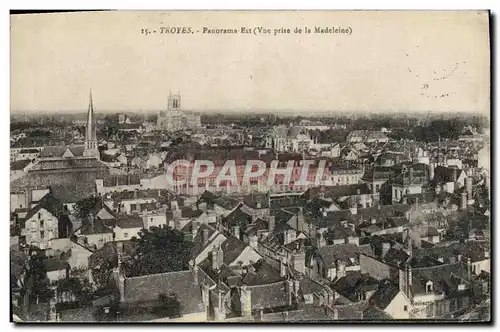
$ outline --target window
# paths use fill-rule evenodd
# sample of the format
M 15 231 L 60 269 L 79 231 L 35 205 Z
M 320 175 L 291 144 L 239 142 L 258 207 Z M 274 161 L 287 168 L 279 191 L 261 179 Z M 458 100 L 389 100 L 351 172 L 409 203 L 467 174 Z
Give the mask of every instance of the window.
M 44 220 L 41 220 L 40 223 L 40 228 L 44 228 Z
M 377 194 L 380 190 L 380 185 L 378 184 L 377 183 L 375 187 L 375 191 Z
M 124 233 L 124 237 L 127 238 L 128 238 L 128 233 Z
M 431 286 L 433 286 L 431 282 L 430 282 L 426 284 L 426 289 L 427 293 L 429 293 L 433 291 L 433 287 Z
M 366 300 L 366 294 L 364 291 L 362 294 L 362 300 Z
M 38 213 L 38 219 L 42 218 L 41 217 L 41 213 Z
M 44 231 L 41 231 L 40 234 L 40 238 L 43 239 L 44 239 Z
M 404 305 L 404 308 L 403 308 L 406 313 L 408 310 L 408 306 L 406 305 Z

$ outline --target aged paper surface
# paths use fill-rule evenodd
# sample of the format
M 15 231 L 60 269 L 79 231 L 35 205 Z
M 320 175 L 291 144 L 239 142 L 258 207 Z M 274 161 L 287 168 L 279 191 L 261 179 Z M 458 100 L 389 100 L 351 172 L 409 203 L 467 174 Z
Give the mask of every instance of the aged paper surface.
M 259 322 L 414 321 L 490 321 L 490 54 L 489 13 L 485 11 L 115 11 L 11 15 L 11 267 L 13 320 L 27 322 Z

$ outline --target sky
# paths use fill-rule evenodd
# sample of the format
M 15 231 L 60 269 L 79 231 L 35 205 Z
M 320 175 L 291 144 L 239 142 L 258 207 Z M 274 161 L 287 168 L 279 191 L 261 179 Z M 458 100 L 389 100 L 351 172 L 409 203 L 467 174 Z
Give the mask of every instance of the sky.
M 11 17 L 11 110 L 28 111 L 86 111 L 90 87 L 96 111 L 123 110 L 158 110 L 166 108 L 168 92 L 181 92 L 182 108 L 197 110 L 234 110 L 242 112 L 257 109 L 365 112 L 370 111 L 445 111 L 489 113 L 490 85 L 489 24 L 487 12 L 401 12 L 330 12 L 312 11 L 226 12 L 222 11 L 188 12 L 121 11 L 109 12 L 20 15 Z M 273 29 L 282 27 L 290 29 L 310 27 L 313 33 L 269 35 L 237 34 L 201 34 L 203 28 L 252 28 L 260 26 Z M 162 27 L 186 26 L 200 32 L 186 35 L 172 34 L 141 35 L 141 29 L 158 30 Z M 351 27 L 352 34 L 314 34 L 315 27 Z

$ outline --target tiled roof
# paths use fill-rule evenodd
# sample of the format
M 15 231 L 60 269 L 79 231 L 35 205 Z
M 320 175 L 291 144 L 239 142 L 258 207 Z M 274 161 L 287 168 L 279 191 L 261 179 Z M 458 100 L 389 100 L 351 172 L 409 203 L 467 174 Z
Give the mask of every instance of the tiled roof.
M 201 224 L 198 230 L 196 235 L 193 240 L 193 246 L 191 250 L 191 255 L 192 257 L 196 257 L 203 251 L 207 244 L 203 243 L 203 233 L 205 229 L 209 232 L 207 233 L 209 240 L 212 236 L 216 231 L 213 227 L 210 226 L 205 224 Z
M 348 271 L 345 276 L 340 278 L 336 280 L 333 286 L 336 291 L 347 298 L 351 301 L 356 302 L 359 300 L 359 296 L 363 291 L 367 291 L 376 290 L 377 288 L 378 281 L 372 277 L 367 273 L 362 273 L 359 271 Z
M 142 228 L 144 224 L 142 217 L 138 215 L 125 215 L 121 214 L 123 215 L 117 215 L 116 218 L 115 222 L 118 227 L 126 229 L 129 228 Z
M 102 234 L 106 234 L 113 233 L 113 229 L 112 228 L 114 225 L 114 221 L 105 221 L 98 218 L 94 219 L 94 225 L 93 229 L 92 226 L 90 222 L 84 224 L 81 229 L 81 234 L 83 235 Z
M 373 304 L 384 311 L 394 298 L 400 291 L 398 283 L 385 279 L 380 282 L 376 291 L 369 300 L 370 304 Z
M 280 271 L 273 267 L 263 259 L 262 259 L 248 268 L 248 272 L 244 276 L 242 280 L 243 283 L 249 286 L 263 285 L 277 282 L 283 280 L 283 277 L 280 276 Z
M 412 282 L 411 289 L 414 294 L 421 294 L 426 293 L 426 283 L 431 280 L 434 285 L 434 291 L 438 293 L 443 292 L 447 294 L 457 291 L 458 285 L 461 283 L 466 283 L 467 276 L 466 263 L 457 263 L 455 264 L 442 265 L 424 268 L 412 269 Z
M 353 259 L 356 264 L 359 264 L 359 248 L 354 244 L 342 244 L 338 245 L 329 245 L 319 248 L 318 253 L 323 259 L 328 267 L 333 266 L 337 260 L 341 261 L 346 262 L 350 265 L 354 264 L 351 259 Z
M 43 261 L 43 262 L 45 269 L 49 272 L 53 271 L 57 271 L 69 268 L 69 266 L 68 262 L 55 258 L 48 258 Z
M 54 195 L 56 197 L 64 203 L 75 203 L 81 200 L 89 197 L 96 193 L 96 188 L 95 183 L 87 182 L 81 183 L 75 183 L 72 185 L 55 185 L 50 187 L 50 188 Z
M 288 298 L 285 286 L 285 282 L 278 282 L 270 284 L 250 287 L 249 286 L 249 290 L 251 290 L 251 300 L 253 309 L 266 309 L 280 307 L 288 305 Z
M 233 236 L 229 236 L 221 245 L 224 254 L 223 259 L 224 264 L 229 265 L 237 262 L 235 261 L 240 255 L 243 251 L 248 245 L 240 240 Z
M 40 200 L 36 206 L 32 208 L 25 218 L 27 220 L 34 216 L 41 209 L 45 209 L 57 218 L 59 219 L 63 211 L 63 207 L 62 202 L 58 199 L 52 194 L 48 193 Z
M 252 221 L 252 216 L 249 214 L 243 211 L 243 204 L 240 204 L 239 206 L 230 213 L 224 218 L 223 219 L 223 223 L 226 227 L 230 227 L 234 226 L 239 225 L 242 230 L 246 229 L 246 228 Z
M 15 161 L 10 164 L 10 170 L 14 171 L 17 170 L 25 170 L 23 169 L 31 163 L 31 161 L 29 160 L 17 160 L 19 161 Z
M 160 294 L 168 295 L 174 292 L 181 304 L 181 311 L 183 315 L 194 313 L 202 313 L 205 309 L 202 300 L 201 293 L 201 289 L 199 285 L 195 284 L 193 273 L 190 271 L 175 272 L 156 274 L 125 279 L 125 290 L 124 299 L 127 303 L 136 304 L 151 302 L 158 302 Z
M 95 180 L 103 177 L 109 174 L 109 170 L 105 168 L 99 167 L 80 168 L 76 169 L 69 167 L 69 168 L 45 171 L 33 171 L 33 168 L 21 177 L 11 182 L 11 188 L 19 188 L 23 189 L 33 187 L 41 188 L 42 187 L 47 188 L 51 186 L 72 186 L 79 185 L 88 187 L 95 186 Z

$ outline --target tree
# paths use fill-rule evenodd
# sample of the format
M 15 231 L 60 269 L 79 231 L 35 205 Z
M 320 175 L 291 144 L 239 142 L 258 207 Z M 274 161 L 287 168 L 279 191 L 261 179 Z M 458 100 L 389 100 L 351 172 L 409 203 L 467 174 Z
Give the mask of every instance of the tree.
M 63 279 L 59 280 L 57 286 L 57 293 L 60 297 L 69 296 L 73 297 L 75 301 L 79 304 L 84 306 L 89 304 L 92 300 L 93 290 L 91 285 L 88 280 L 71 277 L 73 278 Z
M 163 317 L 176 318 L 181 316 L 181 304 L 177 297 L 177 293 L 171 292 L 168 296 L 164 294 L 159 294 L 159 299 L 160 305 L 155 308 L 156 314 L 160 315 Z
M 43 262 L 43 255 L 38 251 L 33 251 L 33 254 L 28 259 L 25 271 L 23 275 L 20 279 L 20 288 L 21 286 L 20 294 L 23 299 L 24 305 L 29 306 L 30 304 L 43 303 L 47 302 L 53 297 L 53 293 L 49 286 L 50 286 L 50 281 L 47 276 L 47 272 Z
M 138 239 L 133 239 L 137 244 L 135 256 L 133 257 L 128 269 L 128 274 L 132 276 L 138 276 L 158 273 L 180 271 L 188 269 L 191 250 L 193 243 L 185 239 L 184 234 L 177 230 L 164 226 L 160 227 L 153 227 L 149 230 L 142 229 Z
M 75 207 L 75 215 L 79 218 L 83 219 L 87 218 L 92 210 L 101 200 L 101 198 L 97 196 L 93 196 L 86 198 L 76 202 Z

